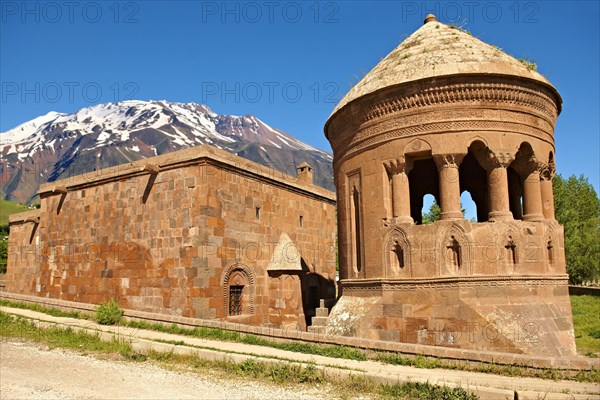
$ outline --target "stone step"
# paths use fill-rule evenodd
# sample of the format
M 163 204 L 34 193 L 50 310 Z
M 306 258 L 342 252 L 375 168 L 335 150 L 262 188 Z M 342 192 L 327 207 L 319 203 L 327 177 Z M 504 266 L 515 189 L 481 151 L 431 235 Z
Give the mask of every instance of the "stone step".
M 327 321 L 328 318 L 326 317 L 317 316 L 312 318 L 312 326 L 319 326 L 323 327 L 326 325 Z
M 319 317 L 328 317 L 329 313 L 329 310 L 326 308 L 317 308 L 316 311 L 316 316 Z
M 322 333 L 325 331 L 325 327 L 323 326 L 309 326 L 308 328 L 308 332 L 317 333 Z

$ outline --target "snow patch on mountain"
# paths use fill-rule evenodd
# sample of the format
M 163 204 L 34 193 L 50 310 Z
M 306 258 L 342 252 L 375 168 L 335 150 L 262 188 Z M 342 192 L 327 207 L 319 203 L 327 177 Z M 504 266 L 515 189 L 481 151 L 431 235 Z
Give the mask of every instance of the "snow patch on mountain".
M 214 146 L 270 167 L 279 165 L 287 174 L 290 163 L 310 162 L 315 168 L 321 167 L 323 172 L 319 175 L 319 184 L 332 190 L 333 183 L 330 154 L 308 145 L 288 134 L 272 127 L 252 115 L 237 116 L 217 114 L 205 105 L 193 103 L 179 103 L 162 100 L 156 101 L 127 100 L 116 103 L 109 103 L 90 106 L 69 114 L 52 112 L 22 124 L 0 135 L 0 172 L 2 176 L 0 191 L 5 198 L 23 201 L 35 196 L 38 184 L 70 176 L 203 144 Z M 41 171 L 40 178 L 32 179 L 31 168 Z

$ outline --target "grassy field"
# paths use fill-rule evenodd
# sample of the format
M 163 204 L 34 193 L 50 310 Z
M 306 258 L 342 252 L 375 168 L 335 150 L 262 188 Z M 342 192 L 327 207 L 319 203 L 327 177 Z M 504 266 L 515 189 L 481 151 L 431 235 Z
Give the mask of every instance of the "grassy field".
M 590 356 L 597 356 L 597 353 L 600 353 L 600 297 L 583 295 L 581 296 L 571 296 L 572 309 L 576 343 L 577 349 L 579 354 Z
M 4 200 L 0 199 L 0 226 L 8 224 L 8 219 L 9 215 L 24 211 L 27 211 L 27 207 L 14 203 Z

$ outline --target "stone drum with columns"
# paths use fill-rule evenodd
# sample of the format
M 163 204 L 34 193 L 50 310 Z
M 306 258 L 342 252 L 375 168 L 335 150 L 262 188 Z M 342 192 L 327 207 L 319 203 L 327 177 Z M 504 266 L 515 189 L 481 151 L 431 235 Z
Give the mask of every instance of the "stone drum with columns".
M 463 31 L 439 22 L 430 14 L 422 27 L 406 39 L 350 90 L 338 105 L 324 127 L 334 152 L 334 171 L 337 190 L 341 296 L 328 319 L 325 332 L 385 340 L 537 355 L 575 355 L 574 336 L 565 265 L 563 229 L 554 218 L 552 183 L 555 169 L 553 132 L 562 101 L 556 89 L 528 63 L 523 63 Z M 432 224 L 422 225 L 423 197 L 432 194 L 441 208 L 440 219 Z M 477 208 L 477 223 L 464 219 L 459 196 L 467 190 Z

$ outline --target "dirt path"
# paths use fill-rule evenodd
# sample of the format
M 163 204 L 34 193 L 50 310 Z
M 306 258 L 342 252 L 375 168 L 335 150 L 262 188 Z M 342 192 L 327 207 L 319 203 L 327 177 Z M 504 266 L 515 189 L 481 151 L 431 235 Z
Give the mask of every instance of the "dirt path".
M 239 379 L 226 380 L 212 376 L 169 371 L 147 363 L 102 360 L 57 349 L 49 350 L 33 344 L 9 341 L 0 343 L 0 399 L 167 399 L 308 399 L 323 398 L 318 387 L 311 390 L 301 390 L 291 389 Z
M 52 316 L 29 310 L 0 307 L 1 311 L 22 316 L 41 326 L 52 326 L 56 324 L 70 327 L 76 330 L 99 334 L 104 341 L 116 338 L 127 340 L 135 351 L 143 353 L 151 350 L 161 352 L 173 352 L 177 354 L 193 354 L 206 360 L 226 360 L 236 362 L 242 362 L 249 359 L 265 362 L 287 363 L 285 360 L 292 360 L 296 363 L 310 363 L 323 372 L 341 377 L 356 375 L 388 383 L 397 383 L 409 381 L 420 382 L 455 387 L 459 386 L 478 395 L 483 399 L 513 399 L 514 391 L 518 391 L 520 400 L 542 399 L 549 400 L 583 400 L 591 399 L 600 400 L 598 383 L 584 383 L 572 381 L 555 381 L 537 378 L 513 377 L 459 370 L 423 369 L 407 366 L 384 364 L 373 360 L 359 361 L 327 357 L 318 355 L 297 353 L 274 348 L 238 343 L 217 341 L 183 336 L 162 332 L 116 326 L 101 326 L 92 321 Z M 298 392 L 294 390 L 273 395 L 259 384 L 247 386 L 260 388 L 249 392 L 255 394 L 233 393 L 228 389 L 221 392 L 212 393 L 203 398 L 299 398 L 303 395 L 308 398 L 323 397 L 334 397 L 336 395 L 322 391 L 308 392 Z M 202 398 L 206 391 L 196 389 L 192 386 L 185 384 L 170 386 L 166 383 L 160 383 L 155 390 L 150 390 L 151 398 Z M 116 391 L 88 398 L 119 398 L 128 397 L 147 398 L 145 388 L 152 388 L 152 378 L 147 385 L 143 380 L 134 381 L 141 389 L 122 393 L 119 391 L 130 384 L 126 383 Z M 87 379 L 85 373 L 74 381 L 75 388 Z M 164 393 L 162 389 L 174 388 L 183 392 Z M 0 386 L 3 386 L 4 376 L 0 374 Z M 50 389 L 58 390 L 63 386 L 58 384 Z M 5 366 L 3 361 L 0 371 L 4 374 Z M 147 366 L 132 365 L 143 369 Z M 272 390 L 283 390 L 275 386 Z M 27 371 L 27 363 L 22 370 Z M 104 377 L 100 382 L 107 382 Z M 195 381 L 198 377 L 191 375 Z M 238 386 L 230 382 L 232 387 Z M 56 379 L 62 379 L 60 374 Z

